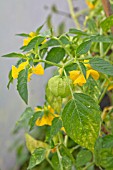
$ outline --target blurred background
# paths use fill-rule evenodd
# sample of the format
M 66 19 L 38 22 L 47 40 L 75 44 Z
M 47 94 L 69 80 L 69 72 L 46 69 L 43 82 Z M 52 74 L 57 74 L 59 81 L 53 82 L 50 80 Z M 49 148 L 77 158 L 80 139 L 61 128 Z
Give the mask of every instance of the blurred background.
M 69 16 L 69 9 L 68 4 L 66 0 L 45 0 L 47 1 L 41 0 L 9 0 L 11 1 L 4 0 L 0 0 L 0 48 L 0 56 L 12 52 L 18 52 L 20 47 L 21 47 L 23 42 L 22 38 L 15 36 L 15 34 L 25 32 L 23 33 L 28 33 L 34 31 L 48 19 L 49 22 L 51 12 L 52 14 L 52 24 L 55 30 L 56 35 L 58 31 L 57 27 L 62 28 L 65 23 L 65 32 L 71 27 L 75 27 L 75 26 L 72 20 Z M 21 99 L 16 89 L 16 81 L 11 85 L 9 90 L 7 89 L 8 77 L 8 73 L 11 68 L 12 64 L 16 64 L 16 59 L 0 58 L 0 116 L 0 170 L 9 170 L 16 169 L 17 166 L 16 163 L 15 149 L 10 150 L 12 144 L 15 140 L 14 134 L 12 136 L 12 131 L 15 125 L 15 123 L 18 119 L 23 111 L 25 110 L 26 106 Z M 44 101 L 44 88 L 48 79 L 52 73 L 52 69 L 47 69 L 44 76 L 41 77 L 37 76 L 32 77 L 32 81 L 30 81 L 29 86 L 29 106 L 33 108 L 37 105 L 43 105 Z M 76 11 L 86 7 L 85 0 L 73 0 L 73 3 Z M 56 4 L 56 8 L 59 10 L 58 14 L 52 13 L 51 7 Z M 46 29 L 46 25 L 43 29 L 44 30 Z

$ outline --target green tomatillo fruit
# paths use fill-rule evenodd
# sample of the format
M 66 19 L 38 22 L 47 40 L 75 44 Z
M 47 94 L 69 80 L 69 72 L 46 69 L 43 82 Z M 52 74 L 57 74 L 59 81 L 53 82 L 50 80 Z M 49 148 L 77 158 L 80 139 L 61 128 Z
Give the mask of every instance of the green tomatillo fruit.
M 71 87 L 72 89 L 73 83 L 72 85 L 72 80 L 69 79 L 69 78 L 57 76 L 53 76 L 55 77 L 50 78 L 48 82 L 48 87 L 52 94 L 57 97 L 59 96 L 63 98 L 64 98 L 70 95 L 71 94 L 70 89 Z

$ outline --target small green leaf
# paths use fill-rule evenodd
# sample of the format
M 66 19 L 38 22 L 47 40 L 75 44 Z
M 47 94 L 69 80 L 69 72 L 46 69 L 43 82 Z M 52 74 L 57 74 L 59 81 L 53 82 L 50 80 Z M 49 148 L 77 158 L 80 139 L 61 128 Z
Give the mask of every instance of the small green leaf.
M 76 54 L 79 55 L 86 54 L 90 49 L 92 41 L 90 40 L 88 40 L 84 42 L 79 45 L 76 51 Z
M 100 117 L 100 113 L 99 106 L 90 96 L 80 93 L 74 93 L 74 99 L 72 99 L 68 102 L 64 108 L 62 113 L 62 117 L 63 125 L 65 129 L 67 134 L 77 143 L 81 146 L 86 148 L 92 151 L 94 151 L 94 145 L 97 138 L 99 134 L 101 118 Z
M 53 38 L 52 38 L 46 42 L 40 47 L 41 49 L 54 46 L 59 46 L 60 45 L 58 41 L 59 40 L 57 40 Z
M 71 43 L 67 37 L 66 36 L 61 36 L 59 39 L 63 44 L 68 45 L 66 44 L 71 44 Z
M 8 76 L 9 80 L 8 84 L 7 85 L 8 90 L 9 88 L 11 83 L 13 83 L 12 70 L 13 69 L 11 69 Z
M 30 35 L 25 33 L 21 33 L 19 34 L 15 34 L 18 36 L 26 37 L 30 37 Z
M 104 31 L 108 31 L 113 25 L 113 15 L 112 15 L 108 17 L 100 23 L 100 25 Z
M 28 75 L 28 71 L 29 70 L 25 69 L 21 71 L 20 72 L 18 76 L 17 89 L 21 97 L 27 105 L 28 101 L 28 94 L 27 83 Z
M 37 165 L 39 165 L 46 157 L 46 151 L 47 153 L 46 149 L 42 148 L 37 148 L 32 154 L 30 160 L 29 165 L 27 169 L 27 170 L 31 169 Z
M 76 167 L 80 167 L 85 165 L 89 162 L 91 161 L 92 157 L 92 153 L 88 150 L 82 150 L 77 154 L 76 163 Z
M 44 113 L 41 111 L 37 111 L 39 112 L 34 113 L 30 119 L 29 123 L 30 129 L 31 130 L 32 130 L 34 126 L 37 119 L 42 117 Z
M 108 36 L 110 35 L 106 36 L 102 35 L 97 35 L 95 36 L 91 36 L 90 38 L 92 42 L 98 42 L 109 43 L 113 43 L 113 36 L 112 35 Z
M 50 132 L 50 138 L 52 139 L 58 132 L 61 128 L 62 127 L 62 123 L 61 119 L 60 119 L 56 117 L 55 119 L 54 117 L 54 121 L 53 119 L 52 124 Z
M 83 36 L 83 35 L 87 36 L 88 34 L 80 30 L 74 28 L 70 28 L 72 29 L 69 29 L 69 33 L 78 35 Z
M 65 22 L 61 22 L 58 27 L 58 35 L 62 35 L 65 31 Z
M 112 65 L 107 61 L 106 61 L 103 59 L 95 57 L 96 58 L 91 59 L 89 62 L 92 68 L 96 70 L 101 73 L 113 76 L 113 65 Z
M 29 121 L 34 113 L 34 110 L 33 112 L 32 108 L 29 107 L 27 108 L 26 109 L 22 114 L 19 119 L 16 123 L 16 128 L 22 128 L 20 127 L 27 129 L 28 129 L 29 123 Z
M 35 140 L 33 137 L 26 133 L 25 136 L 26 140 L 26 144 L 27 148 L 31 154 L 32 153 L 36 150 L 35 149 L 42 147 L 40 148 L 49 148 L 48 144 L 45 143 L 39 140 Z
M 59 47 L 55 47 L 51 49 L 48 53 L 46 57 L 46 60 L 49 61 L 56 63 L 58 63 L 64 58 L 65 54 L 65 52 L 63 48 Z M 50 65 L 46 63 L 45 64 L 45 68 L 47 68 L 51 66 L 52 65 Z
M 43 27 L 44 25 L 43 23 L 41 26 L 36 29 L 36 33 L 39 34 L 39 33 Z
M 13 52 L 13 53 L 6 54 L 1 57 L 15 58 L 25 58 L 25 55 L 18 53 Z
M 95 157 L 95 161 L 97 166 L 101 166 L 107 170 L 112 170 L 113 166 L 113 135 L 106 135 L 108 136 L 101 137 L 97 139 L 95 147 L 95 153 L 94 151 Z
M 45 40 L 45 37 L 39 36 L 34 37 L 30 42 L 29 42 L 27 46 L 22 47 L 23 51 L 26 52 L 24 51 L 29 51 L 34 48 L 36 44 L 39 45 Z

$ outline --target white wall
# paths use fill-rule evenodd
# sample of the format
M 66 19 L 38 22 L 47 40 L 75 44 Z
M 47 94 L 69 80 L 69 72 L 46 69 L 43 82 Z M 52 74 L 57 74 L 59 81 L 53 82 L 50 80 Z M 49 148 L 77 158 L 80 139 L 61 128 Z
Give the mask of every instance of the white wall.
M 55 3 L 58 7 L 61 10 L 69 12 L 68 7 L 66 0 L 29 0 L 0 0 L 0 56 L 4 54 L 16 51 L 22 46 L 22 39 L 14 35 L 18 33 L 24 32 L 28 33 L 34 30 L 39 26 L 44 23 L 49 12 L 49 10 L 44 10 L 44 5 L 50 6 Z M 11 64 L 15 64 L 16 60 L 12 59 L 6 59 L 0 58 L 0 170 L 7 170 L 12 169 L 13 165 L 15 165 L 15 157 L 14 153 L 11 153 L 7 150 L 13 140 L 11 137 L 11 131 L 15 124 L 15 122 L 19 117 L 22 112 L 27 107 L 20 98 L 16 89 L 16 81 L 13 86 L 12 84 L 9 91 L 6 86 L 8 82 L 8 72 L 11 68 Z M 48 77 L 50 77 L 51 70 L 48 69 L 43 77 L 34 76 L 29 86 L 30 98 L 29 106 L 33 107 L 37 105 L 43 104 L 44 100 L 44 87 L 47 81 Z M 58 25 L 59 21 L 65 20 L 68 29 L 70 26 L 74 26 L 72 20 L 56 15 L 54 15 L 53 19 L 53 23 L 55 27 Z M 74 0 L 75 5 L 81 4 L 80 7 L 81 9 L 85 4 L 84 0 Z

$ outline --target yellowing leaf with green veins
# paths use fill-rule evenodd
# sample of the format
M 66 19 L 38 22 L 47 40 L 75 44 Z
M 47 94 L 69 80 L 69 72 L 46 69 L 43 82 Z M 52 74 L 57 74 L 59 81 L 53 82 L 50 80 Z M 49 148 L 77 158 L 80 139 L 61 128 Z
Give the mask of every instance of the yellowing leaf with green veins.
M 55 76 L 51 78 L 48 82 L 48 87 L 52 94 L 57 97 L 59 96 L 63 98 L 64 98 L 70 95 L 70 89 L 69 84 L 71 87 L 72 85 L 73 87 L 72 82 L 69 78 L 68 81 L 65 77 Z
M 32 154 L 30 160 L 29 165 L 27 169 L 27 170 L 31 169 L 37 165 L 38 165 L 46 158 L 47 150 L 44 148 L 37 148 Z
M 25 137 L 26 139 L 26 145 L 28 150 L 32 153 L 33 153 L 36 148 L 41 148 L 39 147 L 44 148 L 49 148 L 49 145 L 41 141 L 37 140 L 36 141 L 33 137 L 26 133 Z
M 98 138 L 100 127 L 101 118 L 100 117 L 100 112 L 98 104 L 89 96 L 81 93 L 75 93 L 73 94 L 74 98 L 69 101 L 64 108 L 62 113 L 62 117 L 63 125 L 66 131 L 67 135 L 71 138 L 77 143 L 81 146 L 86 148 L 92 151 L 94 151 L 94 147 L 96 139 Z

